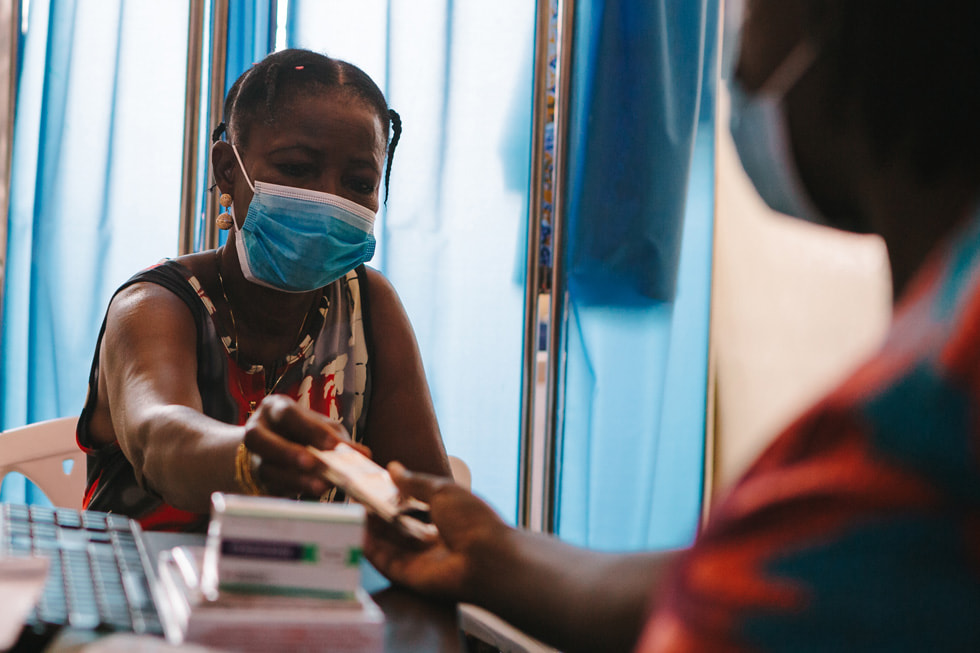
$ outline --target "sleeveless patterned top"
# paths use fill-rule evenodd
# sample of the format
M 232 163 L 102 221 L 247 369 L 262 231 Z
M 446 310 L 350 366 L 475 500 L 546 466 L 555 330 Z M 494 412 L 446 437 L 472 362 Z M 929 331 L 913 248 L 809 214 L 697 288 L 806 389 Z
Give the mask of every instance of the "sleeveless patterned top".
M 176 261 L 166 260 L 133 276 L 115 292 L 137 283 L 156 283 L 178 296 L 193 314 L 197 336 L 197 382 L 204 414 L 227 424 L 243 425 L 253 408 L 267 395 L 267 387 L 329 417 L 341 421 L 354 440 L 359 442 L 370 394 L 369 348 L 362 317 L 367 300 L 366 273 L 362 265 L 324 288 L 318 309 L 309 316 L 296 349 L 277 366 L 276 377 L 268 378 L 259 364 L 243 370 L 236 362 L 235 344 L 229 336 L 219 334 L 214 323 L 215 306 L 191 271 Z M 209 515 L 188 512 L 168 506 L 152 488 L 137 483 L 132 466 L 116 442 L 99 446 L 89 432 L 89 423 L 97 402 L 99 383 L 99 354 L 105 329 L 105 320 L 99 335 L 90 374 L 87 398 L 77 426 L 78 445 L 88 454 L 87 489 L 82 503 L 87 509 L 119 513 L 138 520 L 146 530 L 204 531 Z

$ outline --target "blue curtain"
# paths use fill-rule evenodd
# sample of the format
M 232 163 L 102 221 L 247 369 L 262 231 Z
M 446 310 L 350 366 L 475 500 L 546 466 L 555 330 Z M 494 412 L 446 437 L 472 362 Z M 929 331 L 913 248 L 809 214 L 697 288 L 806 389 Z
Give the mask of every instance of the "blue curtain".
M 713 89 L 718 0 L 662 0 L 640 3 L 617 0 L 587 0 L 576 3 L 575 47 L 569 148 L 567 294 L 568 319 L 564 340 L 563 429 L 560 441 L 557 531 L 565 540 L 601 549 L 637 549 L 688 544 L 695 534 L 700 512 L 704 447 L 713 192 Z
M 357 64 L 373 77 L 404 121 L 404 132 L 394 160 L 388 206 L 378 225 L 379 247 L 372 263 L 391 279 L 405 305 L 417 335 L 447 449 L 470 464 L 474 489 L 492 502 L 506 517 L 515 520 L 523 324 L 523 281 L 514 271 L 523 268 L 528 196 L 532 62 L 535 4 L 526 0 L 497 0 L 490 2 L 347 0 L 290 0 L 288 45 L 313 49 Z
M 227 36 L 223 99 L 239 76 L 254 63 L 262 59 L 274 49 L 278 28 L 276 12 L 276 0 L 238 0 L 229 3 L 226 30 Z M 221 115 L 211 116 L 209 103 L 202 102 L 200 116 L 201 126 L 198 147 L 197 187 L 196 204 L 198 208 L 194 248 L 196 252 L 204 249 L 205 235 L 210 226 L 205 221 L 205 205 L 211 200 L 213 179 L 210 169 L 211 134 L 213 129 L 225 118 Z M 210 58 L 211 45 L 210 40 L 211 26 L 214 14 L 213 0 L 207 5 L 205 37 L 207 42 L 204 49 L 208 53 L 203 62 L 201 97 L 206 99 L 210 92 L 212 65 Z M 227 231 L 218 231 L 218 244 L 222 246 L 227 239 Z
M 252 0 L 248 2 L 229 2 L 227 37 L 227 52 L 225 78 L 225 94 L 230 89 L 237 77 L 255 62 L 259 61 L 274 49 L 277 24 L 274 10 L 275 0 Z M 220 121 L 215 118 L 211 126 Z
M 176 253 L 179 202 L 188 3 L 150 0 L 34 0 L 30 1 L 16 109 L 3 315 L 0 375 L 0 427 L 9 428 L 46 419 L 77 414 L 84 403 L 88 371 L 99 326 L 112 291 L 137 270 Z M 10 501 L 35 501 L 33 489 L 13 479 L 4 485 L 2 499 Z

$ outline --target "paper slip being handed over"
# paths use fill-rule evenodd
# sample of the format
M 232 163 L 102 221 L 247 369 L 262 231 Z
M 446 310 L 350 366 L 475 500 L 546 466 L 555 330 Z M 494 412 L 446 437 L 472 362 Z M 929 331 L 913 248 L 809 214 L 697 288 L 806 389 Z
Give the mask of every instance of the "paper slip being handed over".
M 341 443 L 331 450 L 319 450 L 313 447 L 307 448 L 327 466 L 326 478 L 342 489 L 352 498 L 387 521 L 398 525 L 406 534 L 421 540 L 427 540 L 436 536 L 438 532 L 435 526 L 429 522 L 429 505 L 412 497 L 403 498 L 386 470 L 350 446 Z

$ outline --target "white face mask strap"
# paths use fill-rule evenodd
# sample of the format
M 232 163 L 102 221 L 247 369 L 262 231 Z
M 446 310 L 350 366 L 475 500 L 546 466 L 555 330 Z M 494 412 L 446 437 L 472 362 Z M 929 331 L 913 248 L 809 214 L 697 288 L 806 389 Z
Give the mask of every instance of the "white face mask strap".
M 809 39 L 805 39 L 796 45 L 760 88 L 760 92 L 769 95 L 777 95 L 782 96 L 794 86 L 817 58 L 818 50 Z
M 232 148 L 240 167 L 245 179 L 253 193 L 255 193 L 255 188 L 250 180 L 246 171 L 239 153 L 235 145 L 231 144 Z
M 237 233 L 240 231 L 234 207 L 234 205 L 228 207 L 228 215 L 230 215 L 232 219 L 233 230 Z

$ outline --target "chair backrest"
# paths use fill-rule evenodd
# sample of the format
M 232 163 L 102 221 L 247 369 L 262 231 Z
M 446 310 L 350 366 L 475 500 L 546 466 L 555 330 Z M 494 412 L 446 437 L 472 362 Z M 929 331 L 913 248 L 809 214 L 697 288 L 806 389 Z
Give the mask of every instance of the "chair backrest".
M 11 472 L 19 472 L 35 483 L 56 506 L 77 509 L 81 509 L 86 482 L 86 455 L 77 446 L 75 436 L 76 417 L 65 417 L 36 423 L 0 432 L 0 482 Z
M 714 413 L 708 417 L 715 430 L 709 469 L 706 496 L 721 496 L 774 437 L 819 398 L 843 380 L 850 370 L 879 347 L 888 329 L 891 312 L 891 290 L 887 254 L 882 241 L 877 236 L 858 236 L 779 216 L 766 207 L 756 193 L 739 162 L 728 130 L 720 130 L 716 145 L 716 221 L 714 226 L 711 326 Z M 727 125 L 726 93 L 720 95 L 718 124 Z

